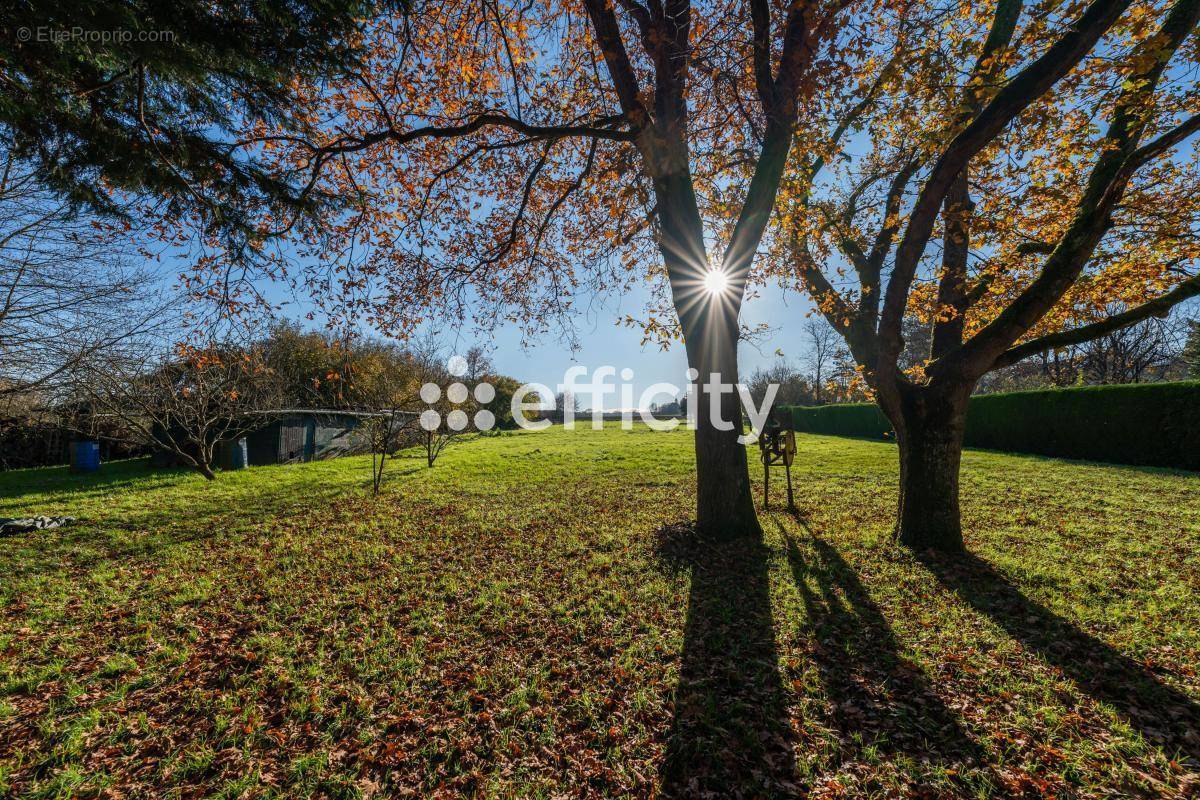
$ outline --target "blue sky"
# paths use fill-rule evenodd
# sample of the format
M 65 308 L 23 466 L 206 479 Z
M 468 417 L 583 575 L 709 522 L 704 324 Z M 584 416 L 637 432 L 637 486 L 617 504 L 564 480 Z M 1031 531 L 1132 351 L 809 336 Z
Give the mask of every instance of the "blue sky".
M 525 339 L 519 325 L 508 322 L 493 332 L 479 332 L 468 320 L 440 319 L 429 321 L 418 332 L 417 337 L 434 336 L 445 355 L 464 354 L 474 344 L 486 349 L 496 371 L 526 383 L 543 383 L 556 391 L 567 370 L 574 366 L 586 367 L 589 373 L 602 366 L 633 370 L 632 386 L 635 402 L 652 383 L 674 383 L 682 390 L 687 384 L 687 363 L 682 343 L 675 343 L 666 351 L 653 342 L 642 345 L 642 329 L 617 324 L 627 315 L 642 319 L 651 297 L 649 287 L 640 284 L 622 295 L 575 297 L 578 314 L 570 320 L 577 346 L 574 350 L 556 331 L 533 340 Z M 739 369 L 744 383 L 757 368 L 770 366 L 783 358 L 798 367 L 806 353 L 802 329 L 813 306 L 806 296 L 771 283 L 743 302 L 741 322 L 752 330 L 761 324 L 769 327 L 765 334 L 739 346 Z M 266 300 L 279 306 L 274 316 L 297 323 L 303 328 L 320 330 L 324 322 L 302 286 L 295 293 L 283 284 L 260 278 L 255 284 Z M 181 252 L 165 255 L 172 268 L 160 272 L 165 283 L 174 283 L 172 279 L 189 260 L 188 253 Z M 623 408 L 619 397 L 610 392 L 600 406 L 604 411 Z M 593 408 L 592 398 L 577 392 L 580 408 Z M 378 331 L 364 326 L 363 334 L 384 339 Z M 314 322 L 305 318 L 309 310 L 318 313 Z M 659 395 L 654 401 L 662 403 L 667 399 Z M 284 256 L 295 255 L 285 246 Z
M 616 325 L 625 314 L 639 315 L 650 295 L 645 288 L 638 288 L 630 294 L 595 302 L 589 311 L 581 313 L 573 320 L 579 347 L 573 352 L 561 339 L 552 335 L 536 341 L 523 341 L 521 332 L 513 324 L 500 328 L 493 337 L 479 338 L 472 329 L 448 330 L 438 337 L 448 351 L 462 352 L 475 343 L 489 349 L 496 370 L 523 381 L 543 383 L 555 389 L 562 381 L 565 370 L 575 365 L 586 367 L 590 372 L 603 365 L 633 369 L 633 395 L 635 399 L 651 384 L 665 382 L 685 386 L 687 365 L 682 343 L 663 351 L 654 343 L 641 345 L 641 330 Z M 752 344 L 743 342 L 739 350 L 740 370 L 744 381 L 756 368 L 777 362 L 776 349 L 782 350 L 788 361 L 797 362 L 803 353 L 801 330 L 811 304 L 804 296 L 775 289 L 760 289 L 760 296 L 748 300 L 742 309 L 742 321 L 751 327 L 763 322 L 772 328 L 765 338 Z M 621 405 L 616 394 L 608 394 L 602 406 L 605 410 L 619 409 Z M 591 398 L 580 394 L 578 400 L 582 408 L 592 407 Z
M 635 401 L 651 384 L 668 382 L 685 388 L 687 365 L 682 343 L 675 343 L 665 352 L 653 343 L 641 344 L 642 330 L 617 324 L 626 315 L 642 317 L 651 291 L 640 285 L 620 296 L 575 298 L 581 311 L 571 320 L 578 348 L 573 350 L 556 332 L 528 341 L 517 324 L 506 324 L 491 333 L 480 333 L 470 324 L 447 319 L 428 322 L 417 335 L 434 335 L 446 356 L 465 353 L 473 344 L 486 348 L 497 372 L 527 383 L 542 383 L 556 390 L 568 369 L 576 365 L 588 368 L 589 373 L 602 366 L 633 370 L 632 384 Z M 774 286 L 758 288 L 758 294 L 744 303 L 740 320 L 751 328 L 763 323 L 771 329 L 752 343 L 743 342 L 739 348 L 739 369 L 744 382 L 756 368 L 768 366 L 779 361 L 778 349 L 790 363 L 799 364 L 804 355 L 803 326 L 812 305 L 806 296 Z M 299 323 L 303 327 L 320 329 L 321 321 L 307 322 L 304 315 L 314 306 L 302 296 L 296 296 L 281 285 L 268 283 L 258 285 L 266 298 L 282 305 L 276 316 Z M 615 393 L 609 393 L 600 406 L 605 410 L 617 410 L 623 407 Z M 592 399 L 581 393 L 577 394 L 580 408 L 593 408 Z M 363 332 L 378 337 L 378 332 L 367 329 Z M 666 397 L 657 397 L 655 402 L 664 402 Z

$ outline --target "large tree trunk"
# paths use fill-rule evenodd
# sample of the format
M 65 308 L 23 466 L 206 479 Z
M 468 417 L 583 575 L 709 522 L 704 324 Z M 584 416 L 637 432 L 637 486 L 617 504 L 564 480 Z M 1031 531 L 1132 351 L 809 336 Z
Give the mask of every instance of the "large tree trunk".
M 737 347 L 739 329 L 738 318 L 744 287 L 735 282 L 727 293 L 713 295 L 706 290 L 704 281 L 709 265 L 700 217 L 690 177 L 685 167 L 656 179 L 662 225 L 660 247 L 670 278 L 674 304 L 678 314 L 690 367 L 697 371 L 695 399 L 697 482 L 697 527 L 702 536 L 720 540 L 762 536 L 751 493 L 745 445 L 736 441 L 743 431 L 740 398 L 733 387 L 720 395 L 720 417 L 730 429 L 721 431 L 712 421 L 710 394 L 702 387 L 712 379 L 733 386 L 738 382 Z M 686 153 L 678 158 L 686 166 Z
M 759 537 L 761 533 L 750 485 L 746 448 L 738 439 L 742 432 L 742 417 L 739 397 L 735 391 L 727 391 L 720 395 L 721 419 L 732 424 L 732 430 L 719 430 L 713 423 L 710 412 L 710 396 L 703 387 L 713 373 L 719 374 L 721 383 L 737 384 L 736 350 L 707 366 L 695 365 L 700 373 L 696 394 L 696 422 L 695 443 L 697 470 L 697 526 L 703 536 L 720 540 L 730 540 L 741 537 Z
M 896 533 L 897 540 L 915 550 L 961 551 L 963 547 L 959 500 L 959 475 L 967 409 L 970 389 L 932 390 L 926 387 L 906 387 L 900 391 L 899 403 L 887 410 L 897 433 L 900 464 L 900 491 Z

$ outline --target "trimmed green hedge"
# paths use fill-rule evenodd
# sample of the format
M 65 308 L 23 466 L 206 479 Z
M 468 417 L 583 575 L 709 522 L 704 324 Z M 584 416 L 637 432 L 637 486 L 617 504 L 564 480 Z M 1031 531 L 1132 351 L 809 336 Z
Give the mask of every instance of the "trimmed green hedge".
M 969 447 L 1116 463 L 1200 470 L 1200 381 L 1084 387 L 1016 392 L 973 397 L 969 404 L 965 443 Z M 792 407 L 795 430 L 822 434 L 892 439 L 892 426 L 875 404 L 849 404 L 817 407 Z
M 810 407 L 797 406 L 791 407 L 795 430 L 811 433 L 869 438 L 892 438 L 892 425 L 875 403 L 856 403 Z

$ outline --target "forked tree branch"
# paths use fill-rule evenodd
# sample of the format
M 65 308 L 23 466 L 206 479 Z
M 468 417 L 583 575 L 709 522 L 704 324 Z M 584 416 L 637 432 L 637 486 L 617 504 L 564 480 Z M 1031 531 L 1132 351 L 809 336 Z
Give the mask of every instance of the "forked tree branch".
M 937 305 L 950 313 L 939 314 L 933 323 L 931 353 L 934 358 L 962 344 L 967 302 L 968 267 L 972 226 L 973 202 L 970 195 L 971 160 L 969 159 L 952 181 L 942 203 L 943 241 L 941 274 L 937 291 Z M 1004 77 L 1004 53 L 1009 49 L 1023 5 L 1022 0 L 998 0 L 992 15 L 992 21 L 985 41 L 958 100 L 959 111 L 951 127 L 956 131 L 977 116 L 985 103 L 988 87 L 996 84 Z
M 1131 76 L 1117 101 L 1101 154 L 1096 161 L 1068 229 L 1047 259 L 1039 275 L 997 316 L 962 346 L 938 359 L 925 370 L 931 378 L 949 374 L 982 375 L 1026 332 L 1062 298 L 1091 258 L 1102 237 L 1112 227 L 1112 213 L 1137 169 L 1146 163 L 1146 158 L 1139 158 L 1138 141 L 1147 124 L 1143 109 L 1154 93 L 1172 55 L 1192 33 L 1200 20 L 1200 0 L 1176 0 L 1165 18 L 1158 35 L 1142 45 L 1139 53 L 1152 56 L 1138 72 Z M 1150 145 L 1155 148 L 1171 138 L 1159 138 Z
M 860 302 L 860 314 L 874 320 L 878 313 L 880 298 L 880 278 L 884 261 L 900 228 L 900 213 L 904 192 L 920 164 L 919 159 L 913 159 L 903 166 L 897 173 L 890 186 L 885 200 L 883 221 L 866 260 L 865 271 L 860 272 L 860 284 L 862 288 L 862 296 Z
M 809 26 L 809 5 L 803 0 L 792 0 L 787 14 L 778 74 L 774 80 L 766 134 L 745 198 L 724 257 L 724 267 L 735 287 L 743 289 L 753 256 L 759 245 L 775 204 L 791 144 L 805 75 L 816 53 L 818 31 Z M 843 3 L 829 13 L 836 16 Z M 822 21 L 829 24 L 831 18 Z
M 901 324 L 907 305 L 909 292 L 918 264 L 927 245 L 942 204 L 956 177 L 975 155 L 1005 129 L 1009 123 L 1041 97 L 1090 53 L 1096 42 L 1113 26 L 1132 0 L 1094 0 L 1071 27 L 1041 56 L 1011 78 L 942 152 L 915 201 L 904 236 L 897 248 L 894 268 L 887 289 L 879 330 L 883 347 L 880 354 L 886 359 L 896 358 L 902 347 Z
M 637 130 L 643 129 L 649 121 L 648 113 L 641 101 L 638 81 L 622 37 L 618 23 L 610 3 L 605 0 L 585 0 L 585 5 L 597 42 L 600 47 L 622 110 Z

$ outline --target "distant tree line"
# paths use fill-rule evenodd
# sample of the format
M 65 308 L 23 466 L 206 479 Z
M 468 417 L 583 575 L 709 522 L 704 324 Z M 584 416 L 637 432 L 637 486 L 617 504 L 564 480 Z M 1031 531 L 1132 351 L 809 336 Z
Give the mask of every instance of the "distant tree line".
M 4 425 L 0 425 L 0 444 L 31 448 L 54 428 L 62 430 L 61 443 L 72 437 L 91 437 L 130 446 L 129 452 L 163 451 L 212 479 L 220 444 L 261 425 L 269 412 L 309 409 L 391 413 L 392 422 L 381 434 L 364 429 L 372 451 L 389 452 L 403 445 L 426 445 L 429 466 L 454 436 L 472 428 L 454 430 L 444 423 L 452 407 L 462 409 L 470 420 L 481 409 L 489 410 L 498 428 L 512 427 L 511 399 L 520 382 L 496 373 L 484 351 L 473 347 L 466 356 L 467 372 L 462 376 L 449 375 L 444 351 L 429 339 L 404 345 L 325 331 L 307 331 L 284 321 L 261 334 L 198 345 L 178 345 L 168 348 L 155 338 L 126 338 L 117 346 L 94 350 L 71 364 L 50 393 L 44 386 L 26 393 L 23 405 L 11 396 Z M 494 390 L 487 403 L 480 403 L 471 394 L 464 403 L 451 404 L 444 389 L 457 380 L 472 386 L 486 380 Z M 63 453 L 35 447 L 37 454 L 9 466 L 30 466 L 40 462 L 59 463 Z M 442 424 L 434 430 L 417 429 L 417 414 L 431 406 L 440 411 Z M 420 388 L 430 382 L 443 390 L 436 403 L 425 403 Z
M 1149 383 L 1200 377 L 1200 364 L 1194 355 L 1189 358 L 1187 349 L 1200 350 L 1200 325 L 1179 313 L 1163 318 L 1151 318 L 1125 328 L 1118 329 L 1092 340 L 1047 351 L 985 376 L 976 390 L 977 395 L 1004 391 L 1083 385 L 1101 385 Z

